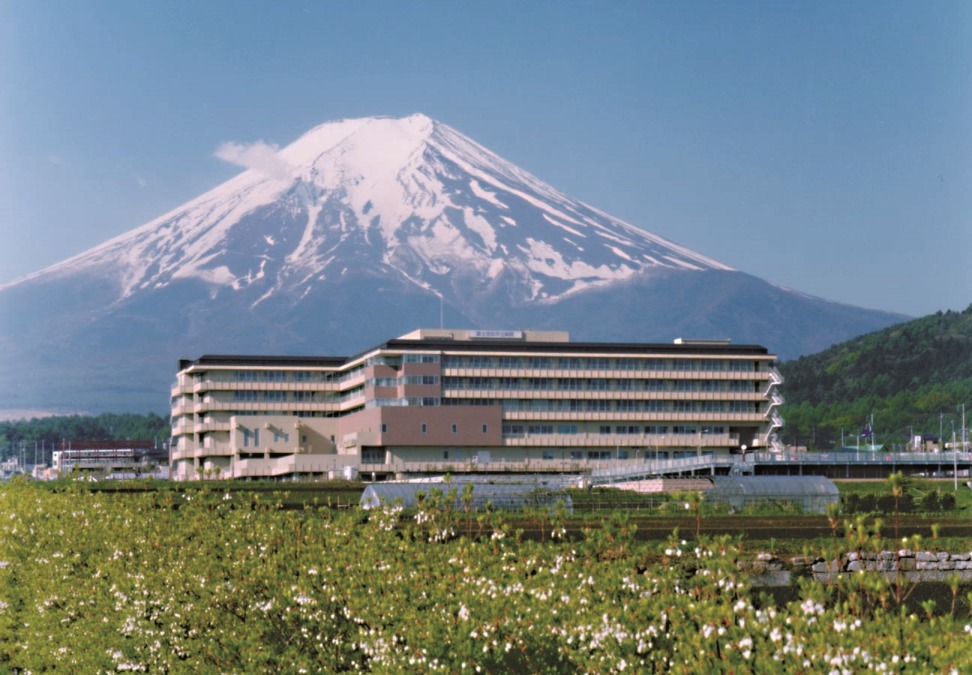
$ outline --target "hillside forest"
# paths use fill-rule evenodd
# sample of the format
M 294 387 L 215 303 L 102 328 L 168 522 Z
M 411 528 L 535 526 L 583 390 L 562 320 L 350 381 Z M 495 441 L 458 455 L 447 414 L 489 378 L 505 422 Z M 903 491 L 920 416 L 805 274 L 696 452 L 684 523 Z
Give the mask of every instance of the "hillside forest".
M 785 380 L 782 391 L 787 401 L 781 411 L 785 421 L 783 440 L 789 444 L 824 450 L 845 445 L 865 444 L 872 414 L 876 442 L 903 451 L 911 435 L 942 436 L 950 443 L 954 429 L 956 439 L 961 440 L 962 405 L 966 408 L 966 427 L 972 423 L 972 309 L 971 305 L 962 312 L 941 312 L 900 324 L 835 345 L 824 351 L 779 364 Z
M 32 465 L 35 459 L 40 463 L 50 463 L 52 451 L 59 448 L 62 442 L 73 441 L 103 441 L 108 440 L 153 441 L 160 444 L 168 440 L 170 430 L 169 419 L 152 412 L 146 415 L 131 413 L 104 413 L 97 416 L 70 415 L 35 418 L 28 420 L 6 421 L 0 422 L 0 460 L 23 453 Z

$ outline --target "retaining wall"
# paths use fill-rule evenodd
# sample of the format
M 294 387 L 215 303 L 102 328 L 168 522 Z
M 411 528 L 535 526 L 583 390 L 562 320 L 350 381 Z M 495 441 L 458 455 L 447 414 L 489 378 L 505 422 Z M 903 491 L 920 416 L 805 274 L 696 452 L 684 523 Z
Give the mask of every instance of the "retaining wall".
M 760 553 L 755 560 L 739 562 L 739 568 L 750 576 L 751 583 L 755 586 L 789 586 L 793 581 L 793 577 L 811 577 L 817 582 L 830 583 L 843 576 L 856 573 L 879 573 L 890 580 L 909 583 L 944 582 L 952 575 L 956 575 L 962 585 L 972 584 L 972 553 L 959 553 L 900 550 L 875 552 L 849 552 L 839 559 L 813 558 L 798 556 L 785 561 L 767 553 Z

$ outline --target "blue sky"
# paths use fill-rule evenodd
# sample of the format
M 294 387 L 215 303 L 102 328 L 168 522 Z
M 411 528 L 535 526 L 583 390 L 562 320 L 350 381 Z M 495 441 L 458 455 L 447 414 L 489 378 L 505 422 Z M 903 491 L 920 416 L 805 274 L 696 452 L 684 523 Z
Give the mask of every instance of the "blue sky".
M 348 117 L 424 113 L 455 128 L 571 196 L 734 267 L 792 289 L 850 304 L 916 315 L 969 306 L 972 294 L 972 2 L 501 2 L 141 2 L 0 0 L 0 283 L 40 269 L 144 223 L 222 182 L 239 171 L 213 156 L 226 141 L 287 144 L 318 123 Z

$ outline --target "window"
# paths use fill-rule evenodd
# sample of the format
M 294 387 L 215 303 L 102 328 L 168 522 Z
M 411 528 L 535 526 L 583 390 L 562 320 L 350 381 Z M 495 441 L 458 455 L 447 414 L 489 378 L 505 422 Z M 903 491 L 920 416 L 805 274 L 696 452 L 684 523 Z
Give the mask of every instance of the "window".
M 617 452 L 617 458 L 620 460 L 625 460 L 629 459 L 629 451 L 624 449 L 619 449 Z
M 443 450 L 443 459 L 449 459 L 449 450 Z
M 605 358 L 597 357 L 588 359 L 588 368 L 594 370 L 605 370 L 609 369 L 609 359 Z
M 453 434 L 457 433 L 458 429 L 458 425 L 456 424 L 452 424 L 451 426 L 451 430 Z
M 553 424 L 538 424 L 536 425 L 528 425 L 527 430 L 529 434 L 553 434 Z
M 421 426 L 421 433 L 423 433 L 423 434 L 427 433 L 427 425 L 426 423 L 422 423 Z
M 601 425 L 599 428 L 599 433 L 602 434 L 610 434 L 611 432 L 611 427 L 608 425 Z
M 588 451 L 587 456 L 588 460 L 599 460 L 610 459 L 611 451 L 603 450 L 598 451 Z
M 578 426 L 571 424 L 559 424 L 557 430 L 557 434 L 565 434 L 570 435 L 578 433 Z
M 482 433 L 487 433 L 487 426 L 488 425 L 484 424 L 482 426 Z
M 439 363 L 439 356 L 436 354 L 405 354 L 402 359 L 404 363 Z
M 547 460 L 552 460 L 554 459 L 554 455 L 553 451 L 549 450 L 543 450 L 542 453 L 542 459 Z
M 571 451 L 570 454 L 570 459 L 572 460 L 579 461 L 583 459 L 583 453 L 580 451 Z
M 263 401 L 272 402 L 282 402 L 286 401 L 287 397 L 287 391 L 264 391 L 263 394 Z
M 371 448 L 372 449 L 362 449 L 361 454 L 362 458 L 361 460 L 362 464 L 384 464 L 385 454 L 383 450 Z
M 381 431 L 382 433 L 386 433 L 388 429 L 387 430 L 387 425 L 386 423 L 382 423 L 381 426 Z

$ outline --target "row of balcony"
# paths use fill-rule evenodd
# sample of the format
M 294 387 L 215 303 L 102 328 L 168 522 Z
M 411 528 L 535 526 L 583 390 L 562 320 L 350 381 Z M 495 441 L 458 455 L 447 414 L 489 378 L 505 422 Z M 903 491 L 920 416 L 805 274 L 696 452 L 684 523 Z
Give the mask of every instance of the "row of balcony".
M 520 395 L 503 395 L 509 393 L 490 390 L 464 390 L 462 398 L 481 400 L 511 400 L 528 399 L 532 400 L 621 401 L 647 401 L 762 402 L 765 398 L 756 393 L 670 392 L 613 392 L 599 391 L 581 392 L 575 391 L 537 390 L 524 392 Z M 207 397 L 201 401 L 194 402 L 187 400 L 177 402 L 170 411 L 173 416 L 200 414 L 211 411 L 256 411 L 263 410 L 284 412 L 293 410 L 327 412 L 343 412 L 363 405 L 368 398 L 363 394 L 341 401 L 248 401 L 224 400 L 214 397 Z M 772 405 L 780 405 L 782 400 L 774 396 L 771 400 Z M 454 399 L 457 390 L 448 390 Z
M 502 417 L 506 421 L 545 421 L 574 422 L 597 421 L 637 421 L 657 423 L 662 422 L 697 422 L 701 423 L 730 422 L 757 424 L 765 422 L 765 414 L 755 412 L 751 413 L 689 412 L 660 411 L 656 412 L 633 411 L 547 411 L 505 410 Z
M 573 448 L 577 447 L 594 448 L 636 448 L 650 450 L 662 450 L 674 448 L 690 448 L 735 447 L 739 445 L 739 434 L 591 434 L 582 434 L 504 435 L 503 444 L 509 447 L 558 447 Z
M 444 395 L 455 398 L 473 398 L 480 399 L 503 398 L 539 398 L 575 400 L 678 400 L 739 401 L 760 401 L 766 398 L 764 394 L 754 391 L 739 392 L 723 391 L 678 391 L 603 389 L 526 389 L 498 388 L 488 389 L 447 386 L 442 389 Z
M 620 370 L 614 369 L 600 370 L 584 369 L 572 370 L 553 366 L 549 368 L 516 368 L 443 366 L 441 370 L 442 376 L 471 377 L 512 377 L 612 379 L 694 379 L 717 380 L 769 380 L 773 378 L 772 371 L 768 370 L 724 371 L 693 370 Z
M 558 369 L 452 368 L 442 368 L 442 377 L 536 378 L 549 379 L 602 379 L 635 380 L 657 379 L 668 380 L 768 381 L 776 386 L 783 381 L 776 369 L 767 371 L 676 371 L 578 370 Z M 257 381 L 226 377 L 193 378 L 175 382 L 171 389 L 171 397 L 208 391 L 243 389 L 259 391 L 321 391 L 336 392 L 364 384 L 367 375 L 363 371 L 343 379 L 312 381 Z

